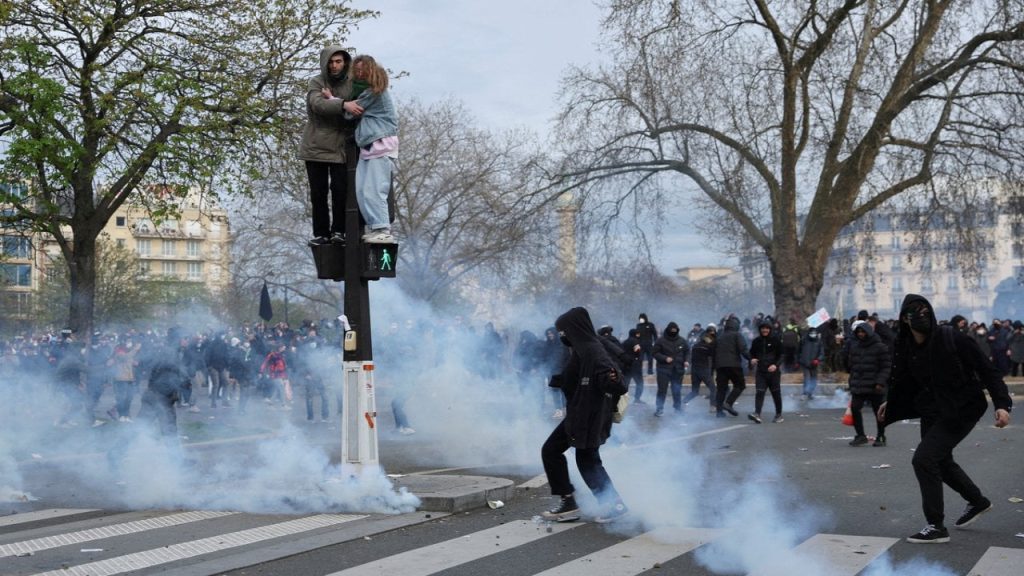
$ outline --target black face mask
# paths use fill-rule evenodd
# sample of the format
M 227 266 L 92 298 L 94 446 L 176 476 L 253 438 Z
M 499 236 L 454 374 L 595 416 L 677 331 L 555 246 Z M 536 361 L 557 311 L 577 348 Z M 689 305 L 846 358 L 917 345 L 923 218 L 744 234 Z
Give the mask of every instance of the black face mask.
M 917 332 L 926 333 L 930 333 L 933 327 L 931 317 L 927 309 L 908 313 L 910 327 Z
M 568 338 L 564 335 L 560 334 L 559 339 L 564 346 L 568 347 L 572 347 L 572 346 Z
M 678 335 L 678 330 L 668 330 L 667 333 L 669 337 L 674 337 Z

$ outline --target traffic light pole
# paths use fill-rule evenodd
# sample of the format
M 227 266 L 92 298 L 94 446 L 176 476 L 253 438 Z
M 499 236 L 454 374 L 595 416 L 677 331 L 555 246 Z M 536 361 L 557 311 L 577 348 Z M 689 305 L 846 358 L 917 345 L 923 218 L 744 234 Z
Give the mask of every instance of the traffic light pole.
M 363 224 L 356 197 L 356 169 L 360 150 L 352 142 L 346 146 L 347 171 L 346 175 L 347 187 L 345 206 L 345 219 L 346 241 L 344 248 L 344 313 L 350 325 L 343 342 L 343 393 L 341 462 L 344 467 L 379 467 L 377 425 L 377 415 L 375 403 L 374 371 L 369 296 L 369 279 L 363 276 L 363 247 L 362 236 Z

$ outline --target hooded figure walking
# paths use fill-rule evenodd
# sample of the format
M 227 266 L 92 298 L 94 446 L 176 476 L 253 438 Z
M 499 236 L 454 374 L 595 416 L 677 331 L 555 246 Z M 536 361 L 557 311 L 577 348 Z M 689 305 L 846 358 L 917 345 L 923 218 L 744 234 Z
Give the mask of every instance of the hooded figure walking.
M 932 306 L 923 296 L 908 294 L 901 305 L 899 330 L 894 349 L 893 364 L 887 398 L 878 411 L 879 419 L 887 424 L 904 419 L 921 418 L 920 440 L 911 461 L 920 487 L 923 510 L 928 525 L 906 539 L 911 543 L 941 543 L 950 541 L 944 521 L 943 482 L 967 500 L 967 506 L 954 525 L 958 528 L 966 527 L 991 508 L 992 504 L 953 458 L 953 449 L 971 432 L 986 410 L 985 389 L 989 393 L 995 408 L 995 427 L 1002 428 L 1009 424 L 1012 402 L 1002 376 L 972 338 L 948 326 L 938 327 Z
M 552 379 L 563 389 L 566 400 L 566 412 L 564 420 L 554 429 L 542 447 L 542 459 L 552 494 L 562 497 L 556 507 L 541 514 L 545 518 L 561 522 L 570 522 L 580 519 L 580 512 L 574 497 L 575 489 L 570 480 L 565 451 L 574 447 L 577 467 L 584 481 L 597 498 L 601 511 L 594 521 L 601 523 L 611 521 L 626 514 L 627 510 L 604 467 L 598 450 L 610 435 L 613 411 L 619 395 L 626 393 L 624 378 L 600 341 L 587 310 L 577 306 L 556 319 L 555 327 L 562 342 L 572 350 L 559 378 Z

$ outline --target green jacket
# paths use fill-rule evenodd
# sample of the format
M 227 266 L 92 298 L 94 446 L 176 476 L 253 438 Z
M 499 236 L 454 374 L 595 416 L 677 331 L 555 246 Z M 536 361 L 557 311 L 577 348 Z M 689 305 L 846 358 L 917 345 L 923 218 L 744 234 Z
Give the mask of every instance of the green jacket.
M 306 96 L 307 121 L 304 128 L 299 149 L 299 158 L 304 161 L 313 161 L 335 163 L 345 163 L 345 140 L 352 133 L 354 124 L 343 119 L 344 112 L 343 104 L 347 99 L 351 101 L 352 81 L 349 76 L 351 57 L 345 49 L 338 45 L 324 47 L 320 55 L 320 73 L 308 80 Z M 342 78 L 332 80 L 328 74 L 327 68 L 330 57 L 339 52 L 343 54 L 346 64 Z M 325 99 L 320 91 L 325 87 L 329 87 L 335 99 Z

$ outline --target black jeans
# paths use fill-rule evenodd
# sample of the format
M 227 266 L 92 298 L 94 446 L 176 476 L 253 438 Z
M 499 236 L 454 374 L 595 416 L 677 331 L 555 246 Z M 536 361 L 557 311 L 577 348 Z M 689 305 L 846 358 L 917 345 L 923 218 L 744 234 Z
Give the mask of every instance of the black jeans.
M 770 392 L 774 403 L 776 416 L 781 415 L 782 411 L 781 384 L 781 370 L 777 369 L 775 372 L 757 371 L 755 378 L 755 413 L 760 415 L 763 407 L 766 390 Z
M 700 387 L 702 383 L 706 385 L 710 392 L 710 403 L 713 408 L 716 403 L 716 387 L 711 377 L 711 367 L 698 367 L 696 368 L 691 368 L 691 390 L 683 399 L 683 404 L 687 404 L 699 395 L 700 391 Z
M 877 426 L 877 436 L 884 436 L 884 423 L 877 419 L 877 412 L 882 402 L 884 402 L 884 394 L 865 394 L 853 393 L 851 400 L 850 407 L 853 417 L 855 431 L 858 436 L 865 436 L 863 416 L 861 410 L 866 402 L 871 406 L 872 413 L 875 414 Z
M 572 495 L 575 490 L 570 480 L 567 462 L 564 453 L 572 446 L 563 424 L 559 423 L 542 446 L 542 460 L 552 494 L 562 496 Z M 600 456 L 599 447 L 585 449 L 575 448 L 575 456 L 577 467 L 584 481 L 601 504 L 606 504 L 619 500 L 619 496 L 613 485 L 611 480 L 604 467 Z
M 716 407 L 721 411 L 723 404 L 731 406 L 738 398 L 746 387 L 744 374 L 741 367 L 716 368 Z M 729 383 L 731 382 L 733 386 L 731 393 L 729 390 Z
M 912 458 L 912 463 L 921 493 L 923 510 L 927 523 L 943 527 L 944 517 L 943 483 L 949 486 L 969 503 L 979 504 L 984 498 L 980 490 L 957 463 L 953 459 L 952 451 L 972 430 L 977 422 L 954 422 L 926 417 L 921 417 L 921 440 Z
M 658 369 L 656 376 L 657 385 L 656 400 L 656 409 L 659 413 L 663 410 L 668 391 L 671 390 L 673 401 L 673 408 L 676 410 L 682 410 L 682 380 L 685 373 L 681 370 L 675 370 L 667 371 Z
M 313 233 L 314 237 L 329 237 L 332 232 L 345 234 L 345 205 L 347 190 L 347 165 L 343 163 L 334 163 L 307 161 L 305 163 L 309 182 Z M 330 208 L 328 204 L 328 191 L 330 195 Z

